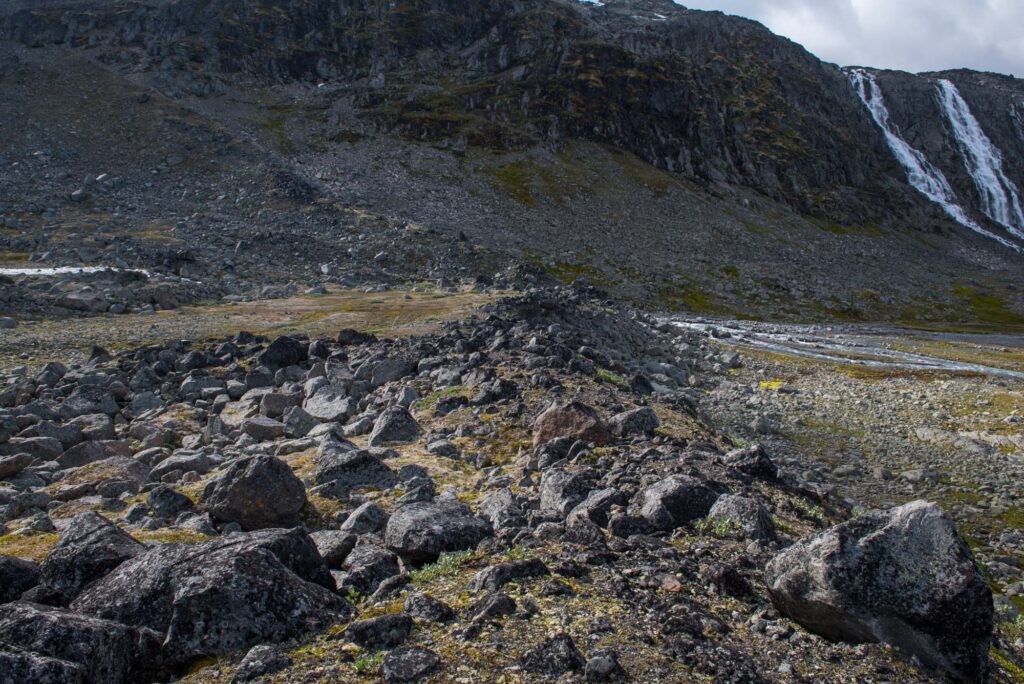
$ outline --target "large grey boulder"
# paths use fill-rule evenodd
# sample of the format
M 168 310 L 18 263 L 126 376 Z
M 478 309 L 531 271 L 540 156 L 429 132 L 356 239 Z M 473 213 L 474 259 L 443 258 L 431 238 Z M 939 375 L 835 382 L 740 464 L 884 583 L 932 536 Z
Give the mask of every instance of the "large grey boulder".
M 617 414 L 608 420 L 608 425 L 613 434 L 618 437 L 626 437 L 634 435 L 644 436 L 653 433 L 660 425 L 660 421 L 651 407 L 642 407 Z
M 579 473 L 572 473 L 559 469 L 550 469 L 545 472 L 541 479 L 540 488 L 540 507 L 542 511 L 554 512 L 564 517 L 576 506 L 585 500 L 588 494 L 594 488 L 591 479 Z
M 16 475 L 33 463 L 35 460 L 32 456 L 26 453 L 19 453 L 8 456 L 0 456 L 0 479 L 11 477 Z
M 707 516 L 719 495 L 698 479 L 683 475 L 672 475 L 640 492 L 633 503 L 632 512 L 644 519 L 657 530 L 670 531 L 688 522 Z
M 308 415 L 321 422 L 344 422 L 350 417 L 355 414 L 358 401 L 348 395 L 344 385 L 329 384 L 322 387 L 305 400 L 302 407 Z
M 421 432 L 420 426 L 405 406 L 392 406 L 382 412 L 376 421 L 368 441 L 369 446 L 378 446 L 389 443 L 405 443 L 415 441 Z
M 340 593 L 354 592 L 360 595 L 369 596 L 377 590 L 381 583 L 390 578 L 400 574 L 401 568 L 398 557 L 389 551 L 373 544 L 362 544 L 354 548 L 347 556 L 342 566 L 343 573 L 338 584 Z
M 48 604 L 65 605 L 80 593 L 82 589 L 103 577 L 124 562 L 147 551 L 145 546 L 102 516 L 94 512 L 84 512 L 76 515 L 62 533 L 57 543 L 40 565 L 41 598 L 46 598 Z
M 127 458 L 132 457 L 132 450 L 129 442 L 118 440 L 104 440 L 100 441 L 85 441 L 68 449 L 56 459 L 62 468 L 77 468 L 94 462 L 116 457 Z
M 456 501 L 433 501 L 411 503 L 399 508 L 390 516 L 383 539 L 388 547 L 404 559 L 414 563 L 435 561 L 441 553 L 459 551 L 473 548 L 482 540 L 492 535 L 492 529 L 489 523 L 473 514 L 469 507 Z
M 571 401 L 564 403 L 554 404 L 537 417 L 533 425 L 534 435 L 534 448 L 559 437 L 566 437 L 592 443 L 599 446 L 608 443 L 612 437 L 610 431 L 595 409 L 578 401 Z
M 163 633 L 162 658 L 170 668 L 182 667 L 198 658 L 240 651 L 257 644 L 284 641 L 348 618 L 352 608 L 334 592 L 334 581 L 307 534 L 297 530 L 265 530 L 194 544 L 164 544 L 128 561 L 81 594 L 70 607 L 81 613 Z
M 992 593 L 976 567 L 970 550 L 958 534 L 950 517 L 933 503 L 915 501 L 884 512 L 875 512 L 850 520 L 792 546 L 768 562 L 764 577 L 773 602 L 779 610 L 811 631 L 832 640 L 852 642 L 884 642 L 911 653 L 928 666 L 945 671 L 965 683 L 985 680 L 993 620 Z
M 261 364 L 275 370 L 281 368 L 297 364 L 306 359 L 306 348 L 297 339 L 287 336 L 280 336 L 270 343 L 266 349 L 258 357 Z
M 319 449 L 314 480 L 317 485 L 331 484 L 338 492 L 360 487 L 388 488 L 397 483 L 398 479 L 394 471 L 368 450 L 350 449 L 342 444 L 328 441 Z
M 81 615 L 64 609 L 25 602 L 15 602 L 0 606 L 0 643 L 70 664 L 73 667 L 56 668 L 72 677 L 68 681 L 101 682 L 113 684 L 150 680 L 156 663 L 154 657 L 158 652 L 159 636 L 148 630 L 140 630 L 110 621 Z M 4 667 L 4 658 L 0 654 L 0 681 L 7 682 L 34 682 L 38 679 L 7 679 L 13 673 Z
M 0 672 L 4 672 L 3 684 L 17 684 L 23 682 L 31 682 L 35 684 L 86 684 L 86 671 L 82 666 L 68 661 L 41 655 L 30 650 L 22 649 L 9 644 L 0 644 Z
M 216 519 L 223 522 L 235 522 L 247 530 L 275 527 L 291 527 L 298 523 L 300 513 L 307 501 L 304 485 L 285 462 L 271 456 L 255 456 L 240 459 L 231 463 L 220 476 L 208 483 L 201 498 L 201 505 Z

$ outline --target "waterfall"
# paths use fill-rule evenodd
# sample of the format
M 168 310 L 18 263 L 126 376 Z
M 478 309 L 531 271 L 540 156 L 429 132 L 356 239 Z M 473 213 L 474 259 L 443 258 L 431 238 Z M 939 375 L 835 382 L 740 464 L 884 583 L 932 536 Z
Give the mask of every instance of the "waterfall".
M 1024 103 L 1010 104 L 1010 115 L 1017 133 L 1020 138 L 1024 141 Z
M 967 169 L 979 191 L 982 211 L 990 218 L 1000 224 L 1017 237 L 1024 238 L 1024 212 L 1017 189 L 1003 171 L 1002 155 L 988 137 L 953 83 L 947 80 L 938 80 L 939 100 L 952 128 Z
M 902 136 L 891 118 L 874 75 L 862 69 L 850 69 L 848 76 L 858 95 L 871 114 L 876 124 L 882 129 L 891 151 L 906 171 L 909 184 L 943 209 L 955 221 L 972 230 L 1019 252 L 1020 246 L 985 229 L 969 217 L 957 200 L 955 193 L 942 172 L 927 160 L 923 153 L 911 146 Z

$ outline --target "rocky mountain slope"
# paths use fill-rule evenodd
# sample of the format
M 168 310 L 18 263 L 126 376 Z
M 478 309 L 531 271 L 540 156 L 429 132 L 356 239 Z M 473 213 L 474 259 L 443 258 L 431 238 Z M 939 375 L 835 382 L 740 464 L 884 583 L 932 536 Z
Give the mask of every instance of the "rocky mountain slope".
M 1 181 L 6 214 L 31 229 L 6 238 L 12 254 L 37 254 L 31 240 L 61 224 L 76 234 L 106 221 L 91 201 L 66 206 L 84 176 L 118 176 L 140 213 L 175 214 L 174 228 L 153 224 L 148 234 L 212 247 L 217 254 L 194 254 L 205 281 L 215 281 L 238 241 L 314 230 L 331 240 L 333 228 L 353 220 L 325 213 L 337 203 L 381 214 L 385 221 L 422 224 L 494 254 L 491 264 L 526 263 L 564 281 L 580 278 L 653 306 L 783 317 L 1011 322 L 1020 307 L 1020 258 L 1006 243 L 1017 244 L 1019 188 L 1024 186 L 1021 84 L 1014 78 L 969 72 L 917 75 L 873 71 L 892 131 L 940 175 L 940 192 L 925 196 L 845 72 L 752 22 L 657 1 L 623 0 L 601 4 L 556 0 L 480 3 L 468 14 L 460 3 L 432 0 L 398 4 L 371 1 L 245 2 L 125 2 L 30 2 L 6 6 L 0 30 L 6 41 L 5 88 L 17 94 L 0 105 L 7 153 L 19 172 Z M 261 277 L 302 273 L 311 285 L 334 255 L 311 234 L 284 269 L 258 268 Z M 119 115 L 105 114 L 106 101 L 72 109 L 44 104 L 91 81 L 98 92 L 123 92 Z M 257 207 L 269 186 L 288 178 L 291 206 Z M 90 133 L 68 156 L 55 153 L 65 141 L 72 118 Z M 456 275 L 478 273 L 479 255 L 452 256 Z M 31 87 L 48 69 L 62 86 L 48 94 Z M 123 126 L 162 146 L 123 144 Z M 171 184 L 129 178 L 137 168 L 150 168 Z M 196 215 L 196 200 L 215 200 L 219 216 Z M 943 107 L 943 79 L 955 86 L 957 107 Z M 409 275 L 437 275 L 436 262 Z M 246 290 L 231 279 L 220 291 Z M 333 263 L 334 273 L 359 268 Z M 396 265 L 425 261 L 395 257 Z

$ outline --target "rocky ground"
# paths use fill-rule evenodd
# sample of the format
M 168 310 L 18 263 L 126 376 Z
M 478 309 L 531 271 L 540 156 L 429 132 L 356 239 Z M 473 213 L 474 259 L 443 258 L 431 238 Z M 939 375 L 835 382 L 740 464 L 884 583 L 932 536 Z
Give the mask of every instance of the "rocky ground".
M 868 405 L 898 395 L 904 379 L 856 378 L 783 360 L 745 355 L 579 289 L 518 293 L 401 337 L 372 336 L 364 324 L 325 336 L 236 334 L 207 341 L 153 343 L 107 353 L 97 348 L 87 361 L 6 369 L 0 394 L 0 494 L 5 532 L 0 538 L 0 666 L 17 681 L 445 681 L 900 682 L 1020 678 L 1024 644 L 1009 602 L 1021 545 L 1009 523 L 1020 502 L 1004 470 L 979 468 L 979 496 L 954 506 L 948 498 L 967 487 L 954 460 L 938 463 L 939 485 L 906 473 L 941 435 L 910 449 L 895 420 L 831 403 L 822 388 Z M 809 438 L 831 421 L 843 435 L 844 416 L 870 417 L 894 457 L 877 481 L 840 473 L 839 455 Z M 973 377 L 930 382 L 977 403 L 986 400 Z M 978 553 L 979 571 L 948 516 L 935 506 L 909 500 L 937 499 L 949 509 Z M 934 410 L 916 389 L 899 404 L 915 416 Z M 963 523 L 971 508 L 992 527 L 992 535 Z M 973 418 L 949 411 L 946 433 Z M 864 439 L 859 470 L 875 468 Z M 998 534 L 992 512 L 1007 513 Z M 889 510 L 864 514 L 875 501 Z

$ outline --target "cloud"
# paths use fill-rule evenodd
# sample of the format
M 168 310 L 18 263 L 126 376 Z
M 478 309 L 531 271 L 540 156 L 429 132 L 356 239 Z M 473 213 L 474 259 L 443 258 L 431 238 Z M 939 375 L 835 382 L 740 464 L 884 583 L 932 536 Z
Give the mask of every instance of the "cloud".
M 777 33 L 795 40 L 823 59 L 845 65 L 860 65 L 908 70 L 915 72 L 963 67 L 1014 74 L 1024 77 L 1024 1 L 1016 0 L 684 0 L 681 4 L 694 9 L 718 10 L 755 19 Z

